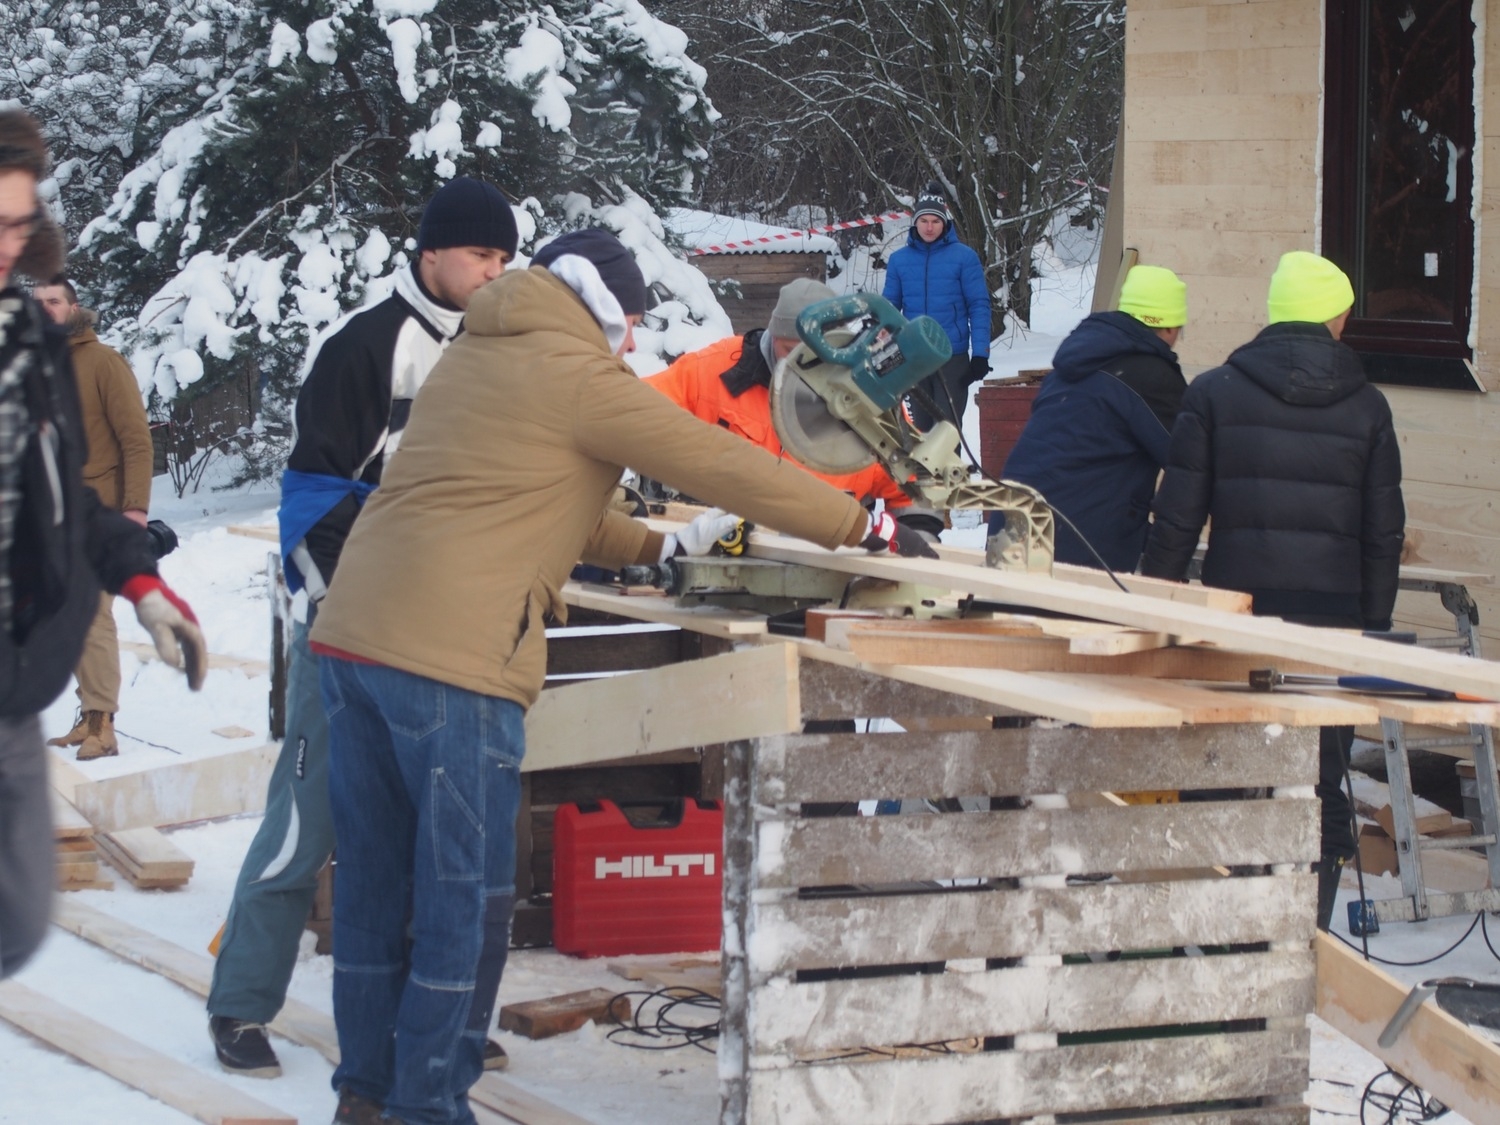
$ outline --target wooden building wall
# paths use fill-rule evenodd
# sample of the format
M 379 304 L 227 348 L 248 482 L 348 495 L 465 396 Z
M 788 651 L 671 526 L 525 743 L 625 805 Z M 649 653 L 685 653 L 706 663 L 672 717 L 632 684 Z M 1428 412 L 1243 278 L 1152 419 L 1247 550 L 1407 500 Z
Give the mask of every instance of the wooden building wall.
M 1217 364 L 1266 324 L 1265 295 L 1270 273 L 1285 250 L 1319 250 L 1319 182 L 1323 25 L 1321 0 L 1133 0 L 1128 10 L 1125 80 L 1124 245 L 1139 249 L 1140 261 L 1174 268 L 1188 284 L 1189 323 L 1178 353 L 1192 370 Z M 1382 387 L 1394 411 L 1403 454 L 1410 563 L 1500 575 L 1500 397 L 1494 394 Z M 1479 73 L 1487 76 L 1482 98 L 1481 147 L 1475 176 L 1479 203 L 1475 367 L 1487 389 L 1500 392 L 1500 24 L 1490 21 Z M 1397 618 L 1410 624 L 1452 626 L 1434 595 L 1402 595 Z M 1500 658 L 1500 587 L 1473 588 L 1491 656 Z
M 826 281 L 827 256 L 820 251 L 708 254 L 693 257 L 688 260 L 713 282 L 732 281 L 739 285 L 740 296 L 721 295 L 720 303 L 730 317 L 735 332 L 742 334 L 753 329 L 766 327 L 783 285 L 799 277 L 809 277 L 820 282 Z

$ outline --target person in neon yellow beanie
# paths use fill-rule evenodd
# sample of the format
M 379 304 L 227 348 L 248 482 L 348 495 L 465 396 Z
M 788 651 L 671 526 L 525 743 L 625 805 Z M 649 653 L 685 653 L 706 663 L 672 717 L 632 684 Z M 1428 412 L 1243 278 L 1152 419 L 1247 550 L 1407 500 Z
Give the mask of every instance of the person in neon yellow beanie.
M 1058 562 L 1134 572 L 1146 540 L 1148 512 L 1160 470 L 1166 465 L 1171 429 L 1187 386 L 1173 349 L 1187 320 L 1186 285 L 1169 268 L 1138 264 L 1129 271 L 1122 290 L 1119 310 L 1095 313 L 1084 319 L 1058 348 L 1049 374 L 1033 402 L 1029 420 L 1004 466 L 1003 477 L 1035 487 L 1077 530 L 1058 520 L 1054 555 Z M 991 520 L 991 535 L 998 531 L 1002 515 Z
M 1213 517 L 1202 582 L 1253 594 L 1253 612 L 1318 626 L 1388 631 L 1395 599 L 1404 528 L 1400 457 L 1389 406 L 1380 391 L 1366 380 L 1359 356 L 1339 340 L 1356 297 L 1348 278 L 1333 262 L 1302 250 L 1282 255 L 1267 292 L 1268 327 L 1231 354 L 1225 365 L 1196 377 L 1184 397 L 1141 569 L 1151 577 L 1184 580 L 1206 519 Z M 1329 928 L 1341 866 L 1355 851 L 1352 811 L 1343 790 L 1353 727 L 1326 727 L 1321 731 L 1318 794 L 1322 802 L 1322 855 L 1319 865 L 1318 926 Z

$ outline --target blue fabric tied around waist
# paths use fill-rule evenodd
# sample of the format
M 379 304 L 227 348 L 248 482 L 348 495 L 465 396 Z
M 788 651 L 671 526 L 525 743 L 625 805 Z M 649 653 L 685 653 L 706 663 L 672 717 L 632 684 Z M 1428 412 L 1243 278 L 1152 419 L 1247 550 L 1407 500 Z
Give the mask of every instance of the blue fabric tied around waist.
M 281 503 L 278 512 L 281 559 L 289 590 L 296 592 L 304 587 L 303 575 L 289 560 L 290 554 L 316 524 L 347 496 L 353 495 L 361 506 L 377 486 L 370 483 L 322 474 L 308 473 L 288 469 L 284 471 L 281 483 Z

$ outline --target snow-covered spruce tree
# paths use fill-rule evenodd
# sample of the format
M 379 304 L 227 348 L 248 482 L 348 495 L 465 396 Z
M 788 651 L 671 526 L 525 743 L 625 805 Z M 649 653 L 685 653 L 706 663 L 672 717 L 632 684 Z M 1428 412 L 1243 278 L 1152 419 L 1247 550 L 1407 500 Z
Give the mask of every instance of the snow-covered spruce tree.
M 78 253 L 89 258 L 114 325 L 112 336 L 160 403 L 191 396 L 226 379 L 257 373 L 263 390 L 257 468 L 275 470 L 309 341 L 347 311 L 388 291 L 394 271 L 409 262 L 423 201 L 446 179 L 464 173 L 492 181 L 517 204 L 525 254 L 558 229 L 591 224 L 608 225 L 632 246 L 659 299 L 642 351 L 686 350 L 730 331 L 706 281 L 667 248 L 656 212 L 694 193 L 713 112 L 703 93 L 704 72 L 686 56 L 686 36 L 651 17 L 637 0 L 560 0 L 548 6 L 505 0 L 261 0 L 254 33 L 196 114 L 171 127 L 123 177 L 106 211 L 82 230 Z

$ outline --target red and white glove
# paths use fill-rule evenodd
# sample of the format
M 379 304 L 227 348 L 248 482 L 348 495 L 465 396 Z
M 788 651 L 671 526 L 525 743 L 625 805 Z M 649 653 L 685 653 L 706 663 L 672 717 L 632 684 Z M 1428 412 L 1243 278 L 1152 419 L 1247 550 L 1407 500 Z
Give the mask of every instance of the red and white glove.
M 138 620 L 147 629 L 162 660 L 171 666 L 186 671 L 190 690 L 201 690 L 207 671 L 207 651 L 205 639 L 191 608 L 156 576 L 137 575 L 125 583 L 120 593 L 134 605 Z
M 866 538 L 859 544 L 869 552 L 890 552 L 905 557 L 920 557 L 935 558 L 939 557 L 921 533 L 902 524 L 886 512 L 870 516 L 870 524 Z

